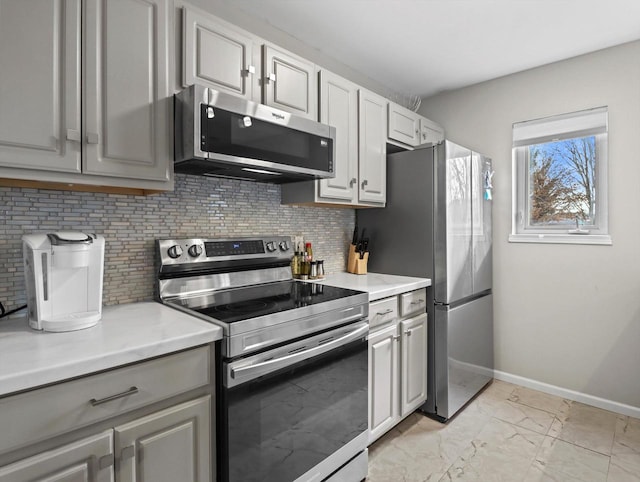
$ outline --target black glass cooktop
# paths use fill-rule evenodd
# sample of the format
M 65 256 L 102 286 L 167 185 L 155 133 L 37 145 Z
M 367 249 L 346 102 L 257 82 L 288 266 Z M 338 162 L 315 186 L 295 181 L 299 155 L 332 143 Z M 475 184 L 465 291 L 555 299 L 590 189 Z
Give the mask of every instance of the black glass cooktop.
M 295 281 L 291 280 L 226 290 L 195 297 L 173 300 L 171 302 L 225 323 L 231 323 L 272 314 L 356 295 L 362 292 L 315 283 Z

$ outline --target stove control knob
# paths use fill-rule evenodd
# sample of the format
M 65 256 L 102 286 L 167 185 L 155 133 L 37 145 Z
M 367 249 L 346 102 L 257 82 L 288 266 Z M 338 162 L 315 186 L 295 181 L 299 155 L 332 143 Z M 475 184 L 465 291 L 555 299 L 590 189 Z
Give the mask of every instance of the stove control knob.
M 188 252 L 190 256 L 196 258 L 200 256 L 202 254 L 203 250 L 202 246 L 198 244 L 193 244 L 195 245 L 191 245 L 188 249 Z
M 287 242 L 285 241 L 281 241 L 279 244 L 280 249 L 281 251 L 285 251 L 289 250 L 289 246 Z
M 183 251 L 183 249 L 178 245 L 173 245 L 168 249 L 168 253 L 169 257 L 174 259 L 178 258 L 182 255 Z
M 266 243 L 266 247 L 267 251 L 272 252 L 276 250 L 276 247 L 274 242 L 272 241 L 270 241 Z

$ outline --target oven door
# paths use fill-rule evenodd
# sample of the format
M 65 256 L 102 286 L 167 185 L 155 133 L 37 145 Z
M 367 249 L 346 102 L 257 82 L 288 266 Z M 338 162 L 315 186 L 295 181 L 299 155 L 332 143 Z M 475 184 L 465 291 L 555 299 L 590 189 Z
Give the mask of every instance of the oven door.
M 220 391 L 218 445 L 220 480 L 237 482 L 268 481 L 293 481 L 300 478 L 318 480 L 325 478 L 367 448 L 367 370 L 368 364 L 367 345 L 368 321 L 365 320 L 317 335 L 256 355 L 224 363 Z

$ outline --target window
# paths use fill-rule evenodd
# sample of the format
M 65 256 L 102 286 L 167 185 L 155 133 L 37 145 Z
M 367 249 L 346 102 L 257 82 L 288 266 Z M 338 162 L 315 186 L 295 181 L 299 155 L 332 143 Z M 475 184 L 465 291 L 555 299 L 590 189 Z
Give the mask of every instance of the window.
M 513 203 L 512 232 L 508 241 L 523 242 L 594 244 L 612 244 L 608 231 L 607 190 L 607 107 L 594 109 L 513 124 Z

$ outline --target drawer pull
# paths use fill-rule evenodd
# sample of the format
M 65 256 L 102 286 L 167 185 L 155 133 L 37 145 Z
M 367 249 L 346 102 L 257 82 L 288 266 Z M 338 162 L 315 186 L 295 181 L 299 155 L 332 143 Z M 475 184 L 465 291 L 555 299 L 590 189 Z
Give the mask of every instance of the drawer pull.
M 426 301 L 423 299 L 418 299 L 418 300 L 410 302 L 410 305 L 415 305 L 422 304 Z
M 393 310 L 392 309 L 388 309 L 382 312 L 376 312 L 376 315 L 381 316 L 383 316 L 393 312 Z
M 100 399 L 91 399 L 90 402 L 92 406 L 97 406 L 126 396 L 131 395 L 138 393 L 139 389 L 133 385 L 127 390 L 123 392 L 116 394 Z

